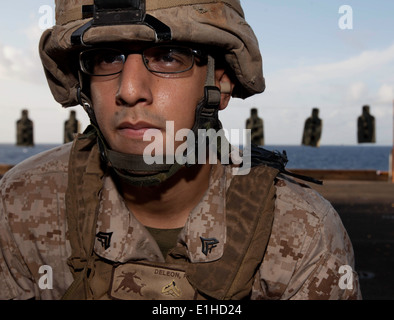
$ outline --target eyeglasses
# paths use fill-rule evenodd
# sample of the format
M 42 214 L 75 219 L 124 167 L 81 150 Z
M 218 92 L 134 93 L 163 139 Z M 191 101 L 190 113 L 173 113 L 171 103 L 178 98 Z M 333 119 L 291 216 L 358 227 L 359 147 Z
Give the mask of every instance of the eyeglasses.
M 97 48 L 91 49 L 81 52 L 79 58 L 81 70 L 86 74 L 92 76 L 108 76 L 118 74 L 122 72 L 126 59 L 129 54 L 141 54 L 146 68 L 153 73 L 165 74 L 170 76 L 185 72 L 193 68 L 196 56 L 202 59 L 203 55 L 201 51 L 182 46 L 166 45 L 149 47 L 139 51 L 125 50 L 106 48 Z

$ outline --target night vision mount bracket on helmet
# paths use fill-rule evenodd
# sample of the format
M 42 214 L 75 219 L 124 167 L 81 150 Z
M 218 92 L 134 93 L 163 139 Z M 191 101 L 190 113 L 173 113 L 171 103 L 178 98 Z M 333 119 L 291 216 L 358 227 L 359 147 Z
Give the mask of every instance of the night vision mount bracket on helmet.
M 84 44 L 83 39 L 83 35 L 89 28 L 97 26 L 119 25 L 136 24 L 143 24 L 149 27 L 155 31 L 156 39 L 157 42 L 168 41 L 172 40 L 171 30 L 169 27 L 151 15 L 147 14 L 145 10 L 146 7 L 145 0 L 118 0 L 114 1 L 106 0 L 95 0 L 93 5 L 82 5 L 82 15 L 83 19 L 94 18 L 88 22 L 73 33 L 71 37 L 71 43 L 74 45 Z

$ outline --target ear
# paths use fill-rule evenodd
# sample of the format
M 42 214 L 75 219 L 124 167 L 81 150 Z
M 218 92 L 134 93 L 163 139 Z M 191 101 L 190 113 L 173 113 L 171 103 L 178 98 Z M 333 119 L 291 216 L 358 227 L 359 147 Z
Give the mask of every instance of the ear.
M 217 69 L 215 72 L 215 76 L 216 86 L 220 89 L 221 93 L 221 99 L 220 106 L 219 110 L 224 110 L 227 106 L 231 98 L 231 95 L 235 85 L 227 74 L 224 69 Z

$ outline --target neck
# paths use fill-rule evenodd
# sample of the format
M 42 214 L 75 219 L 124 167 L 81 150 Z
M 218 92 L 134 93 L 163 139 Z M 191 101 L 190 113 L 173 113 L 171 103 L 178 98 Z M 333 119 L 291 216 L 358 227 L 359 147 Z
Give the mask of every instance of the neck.
M 137 187 L 131 186 L 124 182 L 121 183 L 122 194 L 129 209 L 142 224 L 149 227 L 163 229 L 170 229 L 183 227 L 191 211 L 199 202 L 208 188 L 211 167 L 208 163 L 204 165 L 194 165 L 188 168 L 182 168 L 173 176 L 166 181 L 155 187 Z

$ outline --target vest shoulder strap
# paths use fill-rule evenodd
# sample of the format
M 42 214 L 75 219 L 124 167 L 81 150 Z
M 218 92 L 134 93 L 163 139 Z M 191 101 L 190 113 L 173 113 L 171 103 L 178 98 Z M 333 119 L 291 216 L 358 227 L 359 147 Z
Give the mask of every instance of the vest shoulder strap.
M 251 291 L 255 274 L 263 259 L 270 236 L 274 214 L 275 196 L 276 189 L 274 185 L 274 180 L 278 173 L 278 170 L 265 166 L 259 166 L 252 168 L 250 175 L 240 176 L 235 176 L 227 192 L 226 211 L 227 238 L 224 253 L 221 259 L 214 262 L 204 263 L 186 264 L 186 274 L 191 284 L 204 296 L 217 299 L 238 299 L 247 298 Z
M 94 262 L 94 256 L 92 255 L 97 221 L 97 215 L 99 194 L 102 187 L 102 182 L 103 172 L 100 166 L 100 156 L 95 135 L 87 134 L 79 135 L 75 140 L 70 154 L 68 174 L 68 185 L 66 193 L 66 213 L 69 237 L 72 253 L 67 262 L 74 277 L 74 281 L 63 296 L 63 299 L 85 299 L 88 290 L 87 279 Z

